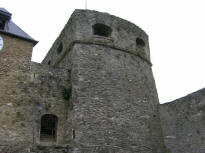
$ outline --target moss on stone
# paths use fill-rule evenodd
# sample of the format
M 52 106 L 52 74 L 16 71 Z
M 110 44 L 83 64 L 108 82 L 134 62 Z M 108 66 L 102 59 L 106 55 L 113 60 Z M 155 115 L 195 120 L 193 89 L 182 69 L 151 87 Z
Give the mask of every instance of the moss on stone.
M 171 153 L 170 149 L 165 146 L 165 153 Z
M 64 85 L 62 88 L 62 95 L 65 100 L 69 100 L 71 96 L 72 89 L 72 85 L 70 84 L 66 84 L 68 85 Z

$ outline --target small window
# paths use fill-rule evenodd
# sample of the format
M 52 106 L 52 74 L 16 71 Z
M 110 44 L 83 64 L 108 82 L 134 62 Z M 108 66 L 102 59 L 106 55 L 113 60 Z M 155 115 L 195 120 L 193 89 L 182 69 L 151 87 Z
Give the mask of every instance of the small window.
M 57 124 L 58 120 L 57 116 L 50 114 L 46 114 L 42 116 L 41 121 L 40 139 L 42 141 L 56 141 L 57 133 Z
M 48 62 L 48 65 L 52 64 L 51 63 L 50 59 Z
M 63 44 L 61 42 L 57 49 L 57 53 L 60 54 L 62 52 L 63 48 Z
M 145 43 L 143 39 L 139 38 L 137 38 L 136 41 L 136 45 L 139 47 L 144 47 L 145 45 Z
M 72 138 L 75 139 L 75 131 L 76 130 L 72 129 Z
M 109 37 L 111 34 L 112 30 L 109 26 L 102 24 L 97 24 L 93 25 L 93 34 L 96 35 L 107 37 Z

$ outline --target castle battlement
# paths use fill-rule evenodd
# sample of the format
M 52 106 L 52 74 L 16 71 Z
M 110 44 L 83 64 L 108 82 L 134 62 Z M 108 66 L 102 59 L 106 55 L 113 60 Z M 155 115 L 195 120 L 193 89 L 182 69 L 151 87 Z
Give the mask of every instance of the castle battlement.
M 66 52 L 68 52 L 73 46 L 73 44 L 77 43 L 95 45 L 102 45 L 107 47 L 116 49 L 120 51 L 128 52 L 135 55 L 139 56 L 149 64 L 151 64 L 150 60 L 150 56 L 148 38 L 147 34 L 143 30 L 137 26 L 130 22 L 106 13 L 96 12 L 98 11 L 84 10 L 75 10 L 71 16 L 69 20 L 49 51 L 46 57 L 43 61 L 44 65 L 49 63 L 55 65 L 59 63 L 64 57 Z

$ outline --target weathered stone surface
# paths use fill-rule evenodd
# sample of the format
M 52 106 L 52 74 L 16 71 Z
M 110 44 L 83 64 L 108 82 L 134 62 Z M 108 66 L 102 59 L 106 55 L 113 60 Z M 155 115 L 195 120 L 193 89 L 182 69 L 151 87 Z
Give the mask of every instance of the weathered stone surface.
M 205 138 L 204 140 L 205 132 L 205 108 L 205 88 L 194 93 L 182 98 L 176 100 L 172 102 L 160 105 L 160 110 L 161 124 L 163 129 L 164 139 L 166 146 L 174 153 L 179 153 L 183 152 L 190 153 L 204 153 L 205 151 Z
M 0 153 L 166 153 L 205 153 L 205 91 L 204 89 L 168 104 L 159 105 L 157 93 L 151 67 L 148 37 L 144 31 L 130 22 L 108 14 L 87 10 L 76 10 L 73 14 L 41 64 L 31 62 L 32 43 L 22 39 L 11 36 L 12 35 L 1 34 L 4 40 L 4 48 L 0 53 Z M 55 130 L 57 139 L 47 140 L 40 139 L 41 119 L 44 114 L 51 114 L 57 117 Z M 111 28 L 110 33 L 104 36 L 94 33 L 93 25 L 97 23 Z M 100 29 L 99 34 L 106 33 L 105 29 Z
M 70 82 L 69 73 L 64 69 L 52 69 L 54 68 L 48 66 L 35 63 L 32 63 L 31 76 L 31 81 L 33 81 L 29 84 L 31 92 L 30 90 L 30 92 L 32 101 L 34 106 L 33 107 L 34 112 L 33 116 L 35 120 L 36 129 L 34 131 L 35 136 L 36 140 L 35 143 L 40 144 L 39 136 L 40 124 L 40 120 L 42 115 L 47 114 L 53 114 L 57 116 L 58 118 L 58 125 L 57 130 L 58 128 L 57 137 L 57 142 L 53 144 L 61 144 L 65 143 L 65 139 L 69 136 L 65 133 L 65 129 L 69 129 L 68 125 L 66 121 L 68 117 L 68 113 L 72 106 L 71 107 L 70 101 L 64 100 L 62 93 L 63 86 Z
M 56 114 L 58 117 L 58 129 L 57 144 L 65 141 L 66 134 L 65 133 L 64 128 L 69 129 L 66 123 L 69 107 L 69 102 L 64 100 L 62 97 L 62 86 L 69 82 L 70 78 L 66 70 L 60 69 L 56 70 L 48 66 L 30 62 L 31 53 L 32 49 L 32 44 L 26 41 L 6 35 L 0 34 L 3 38 L 4 42 L 4 47 L 0 54 L 0 101 L 0 153 L 2 149 L 4 153 L 7 151 L 14 152 L 23 152 L 22 149 L 27 150 L 33 144 L 38 144 L 39 142 L 40 119 L 43 114 Z
M 32 49 L 32 43 L 16 38 L 3 34 L 1 34 L 4 41 L 4 47 L 0 54 L 0 117 L 0 141 L 1 147 L 9 143 L 14 143 L 17 139 L 19 142 L 32 140 L 29 133 L 28 133 L 30 129 L 26 127 L 31 126 L 28 123 L 30 119 L 26 117 L 29 116 L 29 109 L 31 108 L 27 92 L 26 80 L 28 79 L 29 75 L 28 75 L 30 68 L 30 60 Z
M 94 151 L 96 147 L 105 151 L 103 152 L 147 152 L 162 152 L 162 137 L 159 122 L 159 118 L 157 109 L 158 103 L 157 95 L 151 70 L 149 65 L 138 57 L 137 56 L 107 47 L 98 45 L 93 45 L 77 44 L 73 47 L 72 54 L 72 61 L 73 65 L 72 70 L 72 79 L 74 107 L 73 109 L 72 124 L 76 134 L 75 142 L 86 148 L 91 148 L 81 152 L 90 152 L 90 150 Z
M 129 22 L 107 14 L 94 11 L 76 10 L 49 52 L 43 62 L 45 64 L 50 64 L 57 67 L 67 68 L 71 73 L 73 110 L 71 110 L 71 116 L 67 119 L 75 133 L 75 139 L 68 141 L 74 144 L 76 152 L 117 152 L 130 153 L 134 152 L 151 153 L 158 153 L 163 152 L 163 141 L 159 118 L 158 105 L 159 104 L 153 76 L 150 65 L 149 52 L 148 37 L 145 32 L 133 24 Z M 94 35 L 92 26 L 97 23 L 104 24 L 111 27 L 112 31 L 111 35 L 108 37 Z M 136 38 L 142 38 L 145 43 L 145 47 L 138 47 L 136 44 Z M 59 55 L 58 48 L 62 42 L 63 48 Z
M 141 29 L 132 23 L 130 22 L 106 13 L 96 12 L 98 11 L 82 10 L 75 10 L 68 22 L 57 39 L 54 43 L 47 55 L 43 61 L 44 64 L 48 64 L 49 60 L 51 63 L 51 65 L 57 65 L 63 62 L 65 67 L 65 64 L 69 61 L 62 61 L 63 59 L 66 60 L 65 55 L 72 47 L 75 43 L 92 44 L 98 44 L 103 46 L 107 46 L 128 52 L 132 54 L 136 54 L 140 56 L 146 60 L 146 61 L 150 62 L 150 56 L 148 38 L 147 34 Z M 104 24 L 111 27 L 112 31 L 111 36 L 107 37 L 98 36 L 93 34 L 93 30 L 92 26 L 97 23 Z M 146 45 L 142 48 L 136 45 L 136 38 L 142 38 Z M 62 42 L 63 47 L 61 52 L 59 54 L 58 49 Z

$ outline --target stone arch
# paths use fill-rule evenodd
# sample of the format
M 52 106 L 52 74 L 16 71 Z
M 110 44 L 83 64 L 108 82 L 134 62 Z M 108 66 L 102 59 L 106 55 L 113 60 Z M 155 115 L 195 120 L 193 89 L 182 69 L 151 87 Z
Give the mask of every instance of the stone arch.
M 57 139 L 57 131 L 58 121 L 58 117 L 56 115 L 50 114 L 44 114 L 41 118 L 40 136 L 40 141 L 56 141 Z

